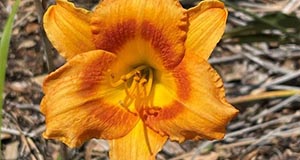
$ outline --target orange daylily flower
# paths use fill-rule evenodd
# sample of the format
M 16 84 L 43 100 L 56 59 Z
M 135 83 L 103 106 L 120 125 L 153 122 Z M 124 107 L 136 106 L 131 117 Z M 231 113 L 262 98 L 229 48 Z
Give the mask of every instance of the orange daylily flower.
M 183 9 L 177 0 L 103 0 L 93 11 L 77 8 L 71 3 L 65 0 L 57 0 L 57 4 L 50 7 L 44 15 L 44 26 L 48 37 L 60 54 L 66 58 L 66 64 L 49 75 L 44 82 L 43 88 L 45 95 L 41 103 L 41 110 L 46 118 L 46 130 L 43 135 L 45 138 L 58 139 L 71 147 L 75 147 L 92 138 L 99 138 L 108 139 L 110 144 L 110 159 L 116 159 L 133 160 L 154 159 L 168 138 L 181 142 L 188 139 L 220 139 L 224 137 L 226 124 L 239 112 L 225 100 L 223 83 L 216 71 L 206 61 L 223 34 L 227 17 L 227 11 L 222 3 L 216 0 L 209 0 L 203 1 L 193 8 L 187 10 Z

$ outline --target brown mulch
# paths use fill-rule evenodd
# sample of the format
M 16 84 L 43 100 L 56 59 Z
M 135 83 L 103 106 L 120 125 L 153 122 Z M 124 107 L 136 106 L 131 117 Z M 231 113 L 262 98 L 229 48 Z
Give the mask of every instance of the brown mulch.
M 300 45 L 295 43 L 262 42 L 246 43 L 234 43 L 227 39 L 220 42 L 209 61 L 221 75 L 225 84 L 228 100 L 240 110 L 240 114 L 230 123 L 226 137 L 221 141 L 188 141 L 181 144 L 174 142 L 168 142 L 159 154 L 156 159 L 185 160 L 189 159 L 200 160 L 234 159 L 251 160 L 300 160 L 300 103 L 299 92 L 292 94 L 283 94 L 287 91 L 300 90 Z M 15 20 L 8 61 L 5 88 L 5 98 L 3 110 L 3 123 L 1 127 L 1 160 L 25 159 L 41 160 L 46 159 L 79 159 L 108 159 L 109 148 L 106 141 L 94 139 L 75 149 L 70 149 L 59 142 L 52 140 L 46 140 L 40 136 L 45 128 L 43 115 L 39 112 L 39 104 L 43 96 L 41 88 L 41 81 L 48 72 L 45 51 L 45 38 L 41 33 L 39 19 L 42 15 L 38 11 L 33 0 L 21 0 L 19 11 Z M 299 17 L 300 9 L 288 6 L 293 1 L 283 0 L 276 1 L 266 0 L 245 0 L 241 1 L 232 1 L 237 5 L 261 16 L 270 12 L 276 12 L 293 13 Z M 244 13 L 230 8 L 230 12 L 227 30 L 231 30 L 245 24 L 252 18 Z M 8 9 L 11 4 L 11 0 L 4 1 L 0 0 L 0 27 L 2 32 L 4 23 L 8 15 Z M 92 8 L 98 0 L 74 0 L 79 7 Z M 61 66 L 64 62 L 63 58 L 59 57 L 54 49 L 50 55 L 53 59 L 54 68 Z M 187 8 L 194 5 L 194 0 L 186 0 L 182 2 Z M 49 0 L 48 3 L 53 3 Z

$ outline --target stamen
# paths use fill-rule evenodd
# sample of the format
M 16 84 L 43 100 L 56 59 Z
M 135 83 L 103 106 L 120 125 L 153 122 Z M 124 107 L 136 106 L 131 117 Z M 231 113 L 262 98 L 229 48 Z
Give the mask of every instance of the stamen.
M 121 106 L 123 106 L 127 111 L 136 115 L 138 114 L 136 113 L 133 111 L 131 111 L 129 107 L 131 103 L 132 103 L 134 99 L 130 98 L 127 97 L 129 96 L 126 97 L 124 102 L 122 101 L 119 102 Z
M 117 87 L 127 81 L 123 80 L 125 79 L 120 79 L 119 81 L 115 82 L 112 81 L 112 78 L 110 78 L 110 85 L 113 87 Z
M 144 78 L 143 77 L 139 84 L 140 86 L 143 90 L 143 94 L 141 94 L 141 97 L 144 98 L 147 96 L 147 92 L 145 86 L 145 85 L 147 82 L 148 81 Z
M 141 65 L 143 66 L 140 66 L 136 68 L 132 71 L 126 74 L 124 78 L 127 80 L 136 75 L 141 75 L 141 71 L 147 68 L 147 66 L 145 65 Z
M 138 76 L 134 76 L 133 80 L 137 82 L 139 82 L 141 78 Z
M 134 69 L 125 75 L 121 76 L 119 80 L 117 81 L 113 81 L 115 80 L 115 76 L 110 69 L 108 72 L 111 86 L 113 87 L 117 87 L 123 84 L 124 84 L 124 88 L 126 95 L 123 100 L 120 100 L 119 103 L 120 105 L 130 112 L 133 113 L 140 110 L 144 107 L 151 106 L 151 104 L 149 104 L 151 100 L 150 94 L 152 89 L 154 74 L 152 69 L 145 65 L 143 65 Z M 135 107 L 138 107 L 136 108 L 132 108 L 130 107 L 132 103 L 135 103 Z
M 144 77 L 146 76 L 142 77 L 142 79 L 138 82 L 143 86 L 147 83 L 147 79 Z
M 153 80 L 153 70 L 151 69 L 149 69 L 149 74 L 148 81 L 145 87 L 146 91 L 146 96 L 149 96 L 152 88 Z
M 125 101 L 121 101 L 120 105 L 124 107 L 125 109 L 131 113 L 136 114 L 133 110 L 132 112 L 129 107 L 135 99 L 135 95 L 134 94 L 137 87 L 137 83 L 138 85 L 137 81 L 133 81 L 130 87 L 128 87 L 128 81 L 126 81 L 125 84 L 125 88 L 126 96 L 124 100 Z
M 132 103 L 134 99 L 128 96 L 126 96 L 124 102 L 122 104 L 123 107 L 128 108 L 131 103 Z
M 126 81 L 125 86 L 125 91 L 127 95 L 128 96 L 133 99 L 134 99 L 134 95 L 132 95 L 137 87 L 137 83 L 138 85 L 137 81 L 133 81 L 130 87 L 128 87 L 128 83 Z
M 145 65 L 141 65 L 143 66 L 140 66 L 136 68 L 132 71 L 128 73 L 125 75 L 121 76 L 121 77 L 118 81 L 114 82 L 113 83 L 113 79 L 116 77 L 113 75 L 111 70 L 108 70 L 108 72 L 110 75 L 109 80 L 110 78 L 110 83 L 112 87 L 116 87 L 122 84 L 134 76 L 134 78 L 136 74 L 137 75 L 140 77 L 141 73 L 141 71 L 145 69 L 146 68 L 148 67 Z
M 109 76 L 109 82 L 112 87 L 116 87 L 124 83 L 124 79 L 121 78 L 121 79 L 115 82 L 113 82 L 113 80 L 115 77 L 113 73 L 112 74 L 112 70 L 109 69 L 107 72 L 107 73 Z

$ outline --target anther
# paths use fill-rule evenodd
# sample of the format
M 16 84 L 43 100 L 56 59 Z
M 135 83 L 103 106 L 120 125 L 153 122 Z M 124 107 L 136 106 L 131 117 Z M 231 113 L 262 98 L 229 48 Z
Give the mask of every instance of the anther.
M 136 76 L 140 78 L 141 77 L 141 73 L 138 69 L 135 73 L 135 77 Z
M 122 75 L 120 79 L 124 81 L 125 82 L 129 79 L 127 77 L 123 75 L 123 77 Z
M 136 76 L 132 79 L 134 79 L 134 81 L 139 82 L 140 81 L 140 77 Z
M 140 80 L 140 84 L 143 85 L 145 85 L 147 83 L 147 79 L 143 78 Z

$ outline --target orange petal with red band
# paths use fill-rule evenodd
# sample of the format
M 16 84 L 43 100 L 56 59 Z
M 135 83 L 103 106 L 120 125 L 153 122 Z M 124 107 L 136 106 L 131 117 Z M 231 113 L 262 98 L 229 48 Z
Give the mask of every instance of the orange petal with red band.
M 181 142 L 187 139 L 222 139 L 225 133 L 225 128 L 229 121 L 237 115 L 238 111 L 228 103 L 225 99 L 223 84 L 219 76 L 211 66 L 206 61 L 201 59 L 195 55 L 190 54 L 186 54 L 181 64 L 175 68 L 172 74 L 162 76 L 161 83 L 166 87 L 158 92 L 169 92 L 169 94 L 165 94 L 162 99 L 169 99 L 169 104 L 159 105 L 163 102 L 154 101 L 154 106 L 162 107 L 154 112 L 143 117 L 146 125 L 163 135 L 168 135 L 173 140 L 177 140 Z M 177 90 L 172 90 L 172 88 L 177 88 Z M 150 113 L 148 110 L 146 113 Z
M 76 55 L 85 52 L 96 49 L 92 39 L 92 35 L 89 23 L 90 23 L 90 12 L 86 10 L 81 8 L 77 8 L 71 3 L 66 0 L 57 0 L 56 5 L 50 6 L 43 18 L 44 26 L 47 36 L 54 46 L 63 57 L 69 59 Z
M 112 139 L 121 137 L 128 133 L 136 124 L 139 121 L 137 116 L 129 112 L 118 104 L 118 102 L 112 103 L 107 102 L 111 98 L 123 98 L 124 94 L 121 90 L 111 88 L 107 83 L 106 71 L 116 58 L 114 54 L 100 50 L 96 50 L 77 55 L 60 68 L 48 76 L 44 82 L 43 88 L 45 95 L 41 103 L 41 110 L 46 118 L 46 130 L 43 134 L 45 138 L 57 139 L 62 141 L 72 148 L 82 144 L 85 141 L 92 138 L 99 138 Z
M 139 64 L 147 64 L 156 67 L 162 67 L 169 69 L 173 68 L 180 63 L 184 55 L 185 48 L 184 43 L 186 38 L 187 24 L 187 15 L 177 0 L 163 0 L 163 4 L 161 0 L 104 0 L 96 9 L 92 17 L 91 25 L 95 44 L 98 49 L 106 50 L 117 54 L 121 57 L 131 57 L 135 59 L 129 62 L 134 62 L 133 66 Z
M 155 160 L 156 155 L 162 148 L 167 139 L 166 135 L 164 137 L 155 132 L 144 125 L 142 121 L 139 121 L 138 123 L 130 133 L 125 136 L 121 138 L 110 141 L 110 159 L 113 160 Z
M 216 45 L 221 38 L 224 32 L 226 25 L 227 15 L 227 11 L 224 7 L 224 5 L 222 2 L 215 0 L 206 0 L 201 2 L 196 6 L 188 10 L 189 20 L 190 23 L 186 43 L 187 52 L 190 53 L 200 54 L 203 59 L 208 59 Z

